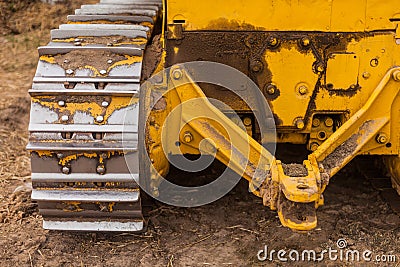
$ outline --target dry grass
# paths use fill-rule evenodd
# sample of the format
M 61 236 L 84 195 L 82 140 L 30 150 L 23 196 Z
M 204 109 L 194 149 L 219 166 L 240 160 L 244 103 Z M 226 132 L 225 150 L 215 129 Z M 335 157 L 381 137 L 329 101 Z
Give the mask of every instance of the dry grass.
M 50 30 L 56 28 L 61 24 L 66 22 L 66 18 L 68 14 L 72 14 L 75 9 L 79 7 L 82 3 L 92 2 L 94 1 L 85 1 L 81 0 L 77 1 L 68 1 L 64 4 L 49 5 L 36 0 L 32 1 L 22 0 L 13 1 L 9 0 L 0 0 L 0 17 L 4 20 L 0 22 L 0 44 L 2 48 L 0 54 L 0 72 L 6 72 L 28 73 L 32 75 L 38 61 L 37 50 L 37 46 L 45 45 L 49 42 Z M 15 8 L 10 9 L 8 2 L 14 2 Z

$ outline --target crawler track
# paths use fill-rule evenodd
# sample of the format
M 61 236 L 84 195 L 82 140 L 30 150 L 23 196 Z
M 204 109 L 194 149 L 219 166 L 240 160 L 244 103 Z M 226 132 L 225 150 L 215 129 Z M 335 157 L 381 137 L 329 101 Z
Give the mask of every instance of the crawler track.
M 138 104 L 144 50 L 152 37 L 154 28 L 161 18 L 161 1 L 156 0 L 112 1 L 103 0 L 98 5 L 84 5 L 75 11 L 75 15 L 68 16 L 68 23 L 51 32 L 51 42 L 46 46 L 39 48 L 40 60 L 30 93 L 32 101 L 31 108 L 30 132 L 28 148 L 31 152 L 33 193 L 31 198 L 38 203 L 40 212 L 44 219 L 43 228 L 53 230 L 92 231 L 143 231 L 144 225 L 140 201 L 138 154 Z M 135 170 L 129 170 L 126 164 L 125 157 L 137 163 Z

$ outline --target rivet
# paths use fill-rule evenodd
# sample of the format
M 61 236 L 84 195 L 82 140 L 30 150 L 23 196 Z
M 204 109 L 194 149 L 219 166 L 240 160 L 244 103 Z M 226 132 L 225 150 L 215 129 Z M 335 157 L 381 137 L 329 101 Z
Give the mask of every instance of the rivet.
M 64 107 L 65 105 L 65 101 L 60 100 L 58 103 L 58 104 L 60 107 Z
M 65 166 L 62 168 L 62 172 L 65 174 L 70 174 L 70 168 L 69 168 Z
M 66 58 L 64 61 L 64 64 L 68 64 L 69 62 L 68 58 L 67 60 Z
M 69 75 L 70 75 L 74 74 L 74 70 L 70 69 L 68 69 L 67 71 L 66 69 L 66 74 Z
M 333 119 L 328 117 L 325 121 L 325 125 L 328 127 L 332 127 L 334 124 L 334 123 Z
M 107 46 L 113 46 L 113 43 L 107 43 Z
M 175 69 L 172 74 L 174 75 L 172 75 L 175 80 L 178 80 L 182 78 L 183 74 L 181 70 L 179 69 Z
M 75 41 L 73 42 L 81 42 L 83 40 L 79 38 L 77 38 L 73 40 Z
M 65 156 L 61 153 L 57 153 L 57 158 L 60 159 L 64 157 Z
M 104 117 L 103 116 L 99 116 L 96 118 L 96 122 L 101 123 L 104 121 Z
M 67 115 L 63 115 L 61 118 L 61 119 L 63 122 L 67 122 L 69 120 L 69 116 Z
M 246 127 L 247 125 L 247 127 L 252 125 L 252 119 L 250 117 L 246 117 L 243 119 L 243 123 Z
M 112 61 L 111 59 L 107 61 L 108 64 L 112 64 L 113 63 L 113 59 Z
M 105 70 L 100 70 L 100 74 L 102 75 L 106 75 L 107 73 L 107 71 Z
M 109 105 L 110 104 L 106 101 L 105 101 L 103 102 L 102 103 L 102 107 L 108 107 Z
M 74 46 L 81 46 L 83 44 L 80 42 L 74 42 Z

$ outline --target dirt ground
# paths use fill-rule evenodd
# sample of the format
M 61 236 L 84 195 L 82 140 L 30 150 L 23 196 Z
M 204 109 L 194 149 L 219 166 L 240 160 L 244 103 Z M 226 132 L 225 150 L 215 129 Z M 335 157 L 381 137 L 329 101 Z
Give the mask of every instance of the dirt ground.
M 308 233 L 298 233 L 282 227 L 275 213 L 262 206 L 261 200 L 248 193 L 245 182 L 241 183 L 228 195 L 219 201 L 203 207 L 189 209 L 170 207 L 148 200 L 144 203 L 148 225 L 147 231 L 141 235 L 119 234 L 50 232 L 42 229 L 40 216 L 36 205 L 30 202 L 29 190 L 30 176 L 29 156 L 24 148 L 27 142 L 27 128 L 29 116 L 29 97 L 27 93 L 34 73 L 37 59 L 36 46 L 45 44 L 49 37 L 48 30 L 65 20 L 65 16 L 78 6 L 80 0 L 66 6 L 50 6 L 39 3 L 30 4 L 18 12 L 18 6 L 9 11 L 11 1 L 0 0 L 0 8 L 8 17 L 7 25 L 0 26 L 0 215 L 0 266 L 226 266 L 278 266 L 286 265 L 278 260 L 260 262 L 256 254 L 267 245 L 269 250 L 314 250 L 319 253 L 328 248 L 337 249 L 337 240 L 346 239 L 348 249 L 363 251 L 369 249 L 376 255 L 397 255 L 397 263 L 362 263 L 325 260 L 319 263 L 302 262 L 285 264 L 289 266 L 400 266 L 400 219 L 383 199 L 380 193 L 372 188 L 370 183 L 362 178 L 352 165 L 334 178 L 325 195 L 326 205 L 318 209 L 319 225 L 317 229 Z

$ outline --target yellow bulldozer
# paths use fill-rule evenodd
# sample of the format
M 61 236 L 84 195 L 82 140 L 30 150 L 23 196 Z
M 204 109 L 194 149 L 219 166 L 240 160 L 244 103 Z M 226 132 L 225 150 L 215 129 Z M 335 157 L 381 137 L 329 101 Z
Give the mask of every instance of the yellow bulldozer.
M 38 202 L 44 228 L 54 230 L 89 231 L 143 231 L 145 226 L 141 208 L 141 194 L 145 191 L 149 195 L 168 204 L 188 207 L 206 204 L 223 196 L 243 178 L 249 182 L 249 192 L 261 198 L 259 203 L 277 211 L 282 225 L 295 230 L 308 231 L 317 227 L 317 208 L 324 204 L 323 194 L 331 178 L 358 155 L 374 155 L 382 159 L 392 178 L 393 187 L 400 193 L 400 119 L 400 48 L 400 9 L 395 1 L 361 0 L 304 0 L 204 1 L 160 0 L 101 0 L 98 4 L 84 5 L 67 18 L 69 22 L 52 31 L 50 44 L 39 48 L 40 59 L 30 94 L 32 99 L 28 149 L 31 153 L 33 190 L 32 199 Z M 228 170 L 216 180 L 206 185 L 194 187 L 177 186 L 167 179 L 172 165 L 186 170 L 183 180 L 196 180 L 196 174 L 208 166 L 215 159 L 225 164 Z

